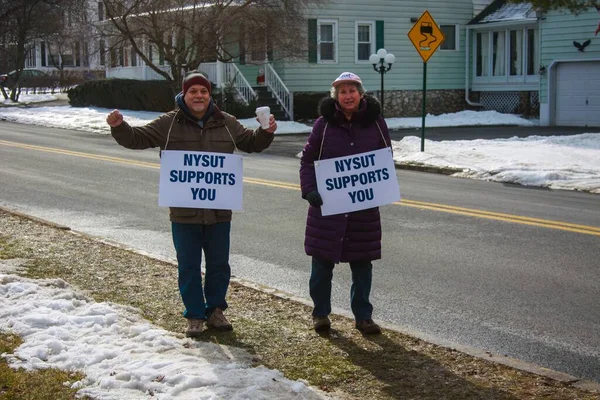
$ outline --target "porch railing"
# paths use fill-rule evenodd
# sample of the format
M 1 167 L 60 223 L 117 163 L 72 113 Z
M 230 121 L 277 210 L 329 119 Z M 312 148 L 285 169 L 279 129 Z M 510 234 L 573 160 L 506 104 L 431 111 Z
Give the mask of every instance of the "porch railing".
M 257 95 L 252 87 L 238 68 L 235 63 L 223 63 L 218 61 L 216 62 L 202 63 L 196 68 L 205 73 L 210 81 L 218 87 L 223 88 L 227 85 L 231 85 L 245 104 L 248 104 L 257 98 Z M 155 79 L 164 79 L 163 77 L 145 65 L 134 67 L 119 67 L 107 68 L 106 73 L 106 78 L 124 78 L 148 80 Z M 273 69 L 268 66 L 272 72 L 270 74 L 272 82 L 270 88 L 284 107 L 288 106 L 290 97 L 289 93 Z M 170 73 L 170 67 L 166 66 L 159 67 L 166 72 Z M 281 99 L 288 99 L 288 103 L 283 103 Z
M 295 120 L 294 119 L 293 112 L 293 95 L 285 85 L 284 83 L 270 64 L 265 64 L 265 83 L 277 100 L 279 102 L 291 121 Z
M 215 84 L 220 87 L 222 84 L 221 80 L 219 76 L 219 68 L 221 63 L 217 62 L 210 62 L 206 63 L 201 63 L 197 69 L 202 72 L 206 74 L 210 82 Z
M 223 63 L 224 69 L 224 76 L 225 84 L 232 84 L 239 96 L 241 97 L 245 104 L 249 104 L 249 103 L 257 98 L 257 95 L 252 87 L 238 68 L 234 63 Z

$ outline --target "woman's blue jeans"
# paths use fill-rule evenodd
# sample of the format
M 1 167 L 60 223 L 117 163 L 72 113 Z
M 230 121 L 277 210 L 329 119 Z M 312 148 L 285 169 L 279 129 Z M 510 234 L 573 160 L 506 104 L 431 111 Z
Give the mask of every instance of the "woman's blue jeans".
M 309 283 L 310 295 L 314 304 L 312 316 L 328 316 L 331 312 L 331 298 L 333 271 L 335 264 L 332 262 L 317 259 L 312 256 L 312 269 Z M 357 321 L 366 320 L 372 318 L 373 307 L 369 300 L 372 281 L 372 264 L 369 260 L 365 262 L 351 262 L 350 266 L 352 273 L 351 300 L 351 309 Z
M 178 262 L 178 277 L 179 289 L 185 309 L 183 316 L 190 319 L 205 319 L 217 307 L 224 310 L 228 307 L 225 299 L 230 281 L 231 271 L 229 263 L 230 237 L 231 222 L 223 222 L 210 225 L 192 224 L 185 224 L 172 222 L 172 235 Z M 203 288 L 201 270 L 202 252 L 203 250 L 206 260 L 205 282 Z

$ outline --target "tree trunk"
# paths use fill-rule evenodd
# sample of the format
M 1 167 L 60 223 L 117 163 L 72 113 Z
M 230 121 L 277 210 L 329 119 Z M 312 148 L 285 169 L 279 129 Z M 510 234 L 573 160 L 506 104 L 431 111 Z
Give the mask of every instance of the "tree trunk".
M 20 28 L 18 33 L 17 44 L 17 56 L 15 62 L 15 71 L 22 71 L 25 66 L 25 52 L 26 36 L 27 32 L 25 28 L 25 24 L 21 23 L 19 24 Z M 17 102 L 20 95 L 20 80 L 21 72 L 17 72 L 17 75 L 14 88 L 12 88 L 10 97 L 12 101 Z

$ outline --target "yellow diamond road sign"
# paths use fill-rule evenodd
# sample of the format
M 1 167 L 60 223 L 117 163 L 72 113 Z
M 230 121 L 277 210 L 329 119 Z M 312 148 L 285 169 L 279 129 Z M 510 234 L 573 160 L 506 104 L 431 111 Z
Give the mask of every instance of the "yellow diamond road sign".
M 444 41 L 446 38 L 428 11 L 425 11 L 409 32 L 408 36 L 414 46 L 422 58 L 424 62 L 427 62 L 434 53 Z

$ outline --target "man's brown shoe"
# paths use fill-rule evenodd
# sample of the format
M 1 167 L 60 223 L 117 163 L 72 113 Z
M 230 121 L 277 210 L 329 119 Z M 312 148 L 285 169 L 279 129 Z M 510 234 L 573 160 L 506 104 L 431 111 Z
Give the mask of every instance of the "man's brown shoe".
M 186 332 L 186 336 L 189 337 L 195 338 L 200 336 L 202 332 L 204 323 L 205 321 L 201 319 L 188 319 L 188 326 Z
M 372 319 L 357 321 L 355 327 L 364 334 L 381 334 L 381 329 Z
M 330 330 L 331 324 L 330 319 L 326 316 L 313 316 L 313 326 L 315 331 L 318 332 L 326 332 Z
M 228 321 L 224 315 L 222 310 L 219 308 L 215 308 L 211 315 L 208 317 L 207 324 L 208 327 L 213 328 L 220 331 L 229 331 L 233 330 L 232 324 Z

